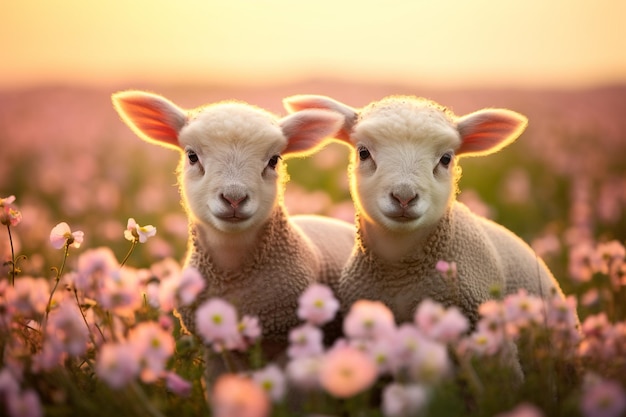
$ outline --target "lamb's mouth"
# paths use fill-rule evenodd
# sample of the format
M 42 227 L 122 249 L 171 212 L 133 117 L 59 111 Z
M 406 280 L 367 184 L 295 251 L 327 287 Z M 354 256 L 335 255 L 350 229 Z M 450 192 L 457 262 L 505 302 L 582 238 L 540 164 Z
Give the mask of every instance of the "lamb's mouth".
M 401 214 L 390 215 L 386 216 L 388 217 L 394 221 L 402 223 L 405 223 L 413 221 L 419 218 L 419 215 L 414 215 L 405 213 L 401 213 Z
M 215 216 L 222 221 L 229 223 L 239 223 L 248 220 L 251 216 L 243 214 L 237 211 L 232 210 L 234 211 L 217 215 Z

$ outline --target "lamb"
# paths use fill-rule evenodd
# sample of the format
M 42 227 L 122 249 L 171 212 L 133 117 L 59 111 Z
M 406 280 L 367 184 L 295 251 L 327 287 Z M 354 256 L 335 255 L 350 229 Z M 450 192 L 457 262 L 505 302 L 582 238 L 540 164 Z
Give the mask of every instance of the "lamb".
M 343 117 L 334 112 L 323 110 L 305 110 L 280 119 L 260 108 L 238 101 L 220 102 L 185 111 L 162 96 L 140 91 L 125 91 L 112 95 L 114 106 L 124 122 L 141 138 L 151 143 L 178 150 L 181 154 L 178 173 L 181 196 L 189 218 L 190 230 L 185 266 L 197 267 L 205 280 L 206 286 L 194 304 L 176 311 L 182 324 L 191 333 L 195 332 L 195 311 L 202 302 L 212 297 L 220 297 L 234 304 L 240 313 L 258 317 L 262 326 L 263 351 L 270 356 L 279 354 L 287 345 L 288 331 L 300 323 L 296 314 L 298 297 L 309 284 L 318 282 L 333 286 L 352 249 L 355 233 L 353 225 L 346 222 L 312 215 L 288 217 L 283 201 L 283 188 L 287 174 L 280 159 L 314 151 L 326 137 L 333 135 L 343 123 Z
M 315 108 L 333 110 L 345 116 L 345 124 L 336 137 L 354 149 L 349 170 L 351 191 L 356 207 L 357 238 L 353 252 L 342 273 L 338 286 L 338 296 L 344 308 L 361 298 L 381 300 L 391 308 L 399 322 L 411 320 L 418 304 L 425 298 L 460 307 L 472 324 L 478 322 L 478 306 L 496 294 L 507 295 L 524 288 L 531 294 L 550 297 L 554 294 L 564 297 L 560 287 L 546 266 L 521 239 L 505 228 L 473 213 L 456 199 L 460 169 L 456 161 L 459 157 L 489 155 L 513 142 L 527 126 L 527 119 L 522 115 L 506 109 L 485 109 L 460 117 L 433 101 L 411 96 L 390 96 L 358 110 L 325 96 L 302 95 L 285 98 L 284 103 L 289 112 Z M 457 263 L 457 279 L 448 280 L 436 271 L 436 263 L 441 260 Z

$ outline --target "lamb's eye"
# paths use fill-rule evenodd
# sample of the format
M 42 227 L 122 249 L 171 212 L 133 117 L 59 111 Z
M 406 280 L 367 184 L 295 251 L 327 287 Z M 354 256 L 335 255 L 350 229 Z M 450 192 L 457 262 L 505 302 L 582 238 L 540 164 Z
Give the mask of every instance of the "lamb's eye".
M 442 166 L 446 168 L 449 166 L 452 161 L 452 156 L 450 153 L 446 153 L 444 154 L 443 154 L 439 161 Z
M 358 148 L 358 154 L 361 161 L 364 161 L 368 159 L 371 155 L 368 149 L 362 146 Z
M 189 150 L 187 153 L 188 159 L 191 165 L 193 165 L 199 161 L 199 159 L 197 155 L 194 151 Z
M 269 159 L 268 163 L 268 167 L 272 169 L 275 169 L 277 165 L 279 160 L 282 159 L 279 155 L 274 155 Z

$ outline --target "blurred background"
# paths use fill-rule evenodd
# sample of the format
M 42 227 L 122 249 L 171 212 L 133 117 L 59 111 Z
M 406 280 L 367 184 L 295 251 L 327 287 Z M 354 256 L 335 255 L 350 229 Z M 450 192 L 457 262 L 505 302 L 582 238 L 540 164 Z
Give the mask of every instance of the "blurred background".
M 497 221 L 519 234 L 544 256 L 567 291 L 572 289 L 567 277 L 567 247 L 582 240 L 626 239 L 626 29 L 626 2 L 615 0 L 512 0 L 508 2 L 448 0 L 437 1 L 415 0 L 318 0 L 314 2 L 291 0 L 146 0 L 97 2 L 32 0 L 0 4 L 0 197 L 15 195 L 24 220 L 13 233 L 18 253 L 29 257 L 22 265 L 25 273 L 47 274 L 50 266 L 58 265 L 62 254 L 51 249 L 47 238 L 52 227 L 63 220 L 86 235 L 84 247 L 111 246 L 120 259 L 129 247 L 122 234 L 128 218 L 158 227 L 157 237 L 140 247 L 129 263 L 143 267 L 166 255 L 181 259 L 186 248 L 187 222 L 178 193 L 174 172 L 179 154 L 141 142 L 118 118 L 109 99 L 113 92 L 126 89 L 144 89 L 156 92 L 187 108 L 227 99 L 243 100 L 282 115 L 281 99 L 294 93 L 326 94 L 358 108 L 392 93 L 424 96 L 446 105 L 459 115 L 485 107 L 506 107 L 528 115 L 530 126 L 516 143 L 494 156 L 464 160 L 460 199 L 476 211 Z M 335 142 L 310 158 L 287 161 L 291 178 L 285 199 L 291 213 L 323 213 L 352 221 L 353 210 L 347 186 L 348 149 Z M 4 261 L 10 256 L 6 228 L 0 229 L 0 252 Z

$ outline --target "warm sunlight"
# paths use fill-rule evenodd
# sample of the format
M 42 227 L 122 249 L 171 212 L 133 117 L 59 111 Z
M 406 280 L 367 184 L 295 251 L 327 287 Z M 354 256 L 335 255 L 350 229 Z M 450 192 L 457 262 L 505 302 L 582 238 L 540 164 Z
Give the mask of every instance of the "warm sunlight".
M 51 81 L 58 82 L 100 83 L 134 81 L 259 83 L 307 78 L 336 77 L 355 80 L 392 81 L 449 86 L 511 85 L 572 86 L 626 81 L 626 56 L 624 52 L 626 2 L 607 0 L 592 3 L 582 0 L 493 2 L 489 0 L 467 1 L 436 1 L 397 0 L 390 2 L 321 0 L 313 2 L 282 0 L 183 1 L 177 2 L 144 0 L 132 1 L 85 2 L 78 0 L 51 2 L 39 0 L 34 2 L 5 2 L 1 7 L 3 16 L 0 37 L 5 40 L 1 50 L 0 85 L 12 86 Z

